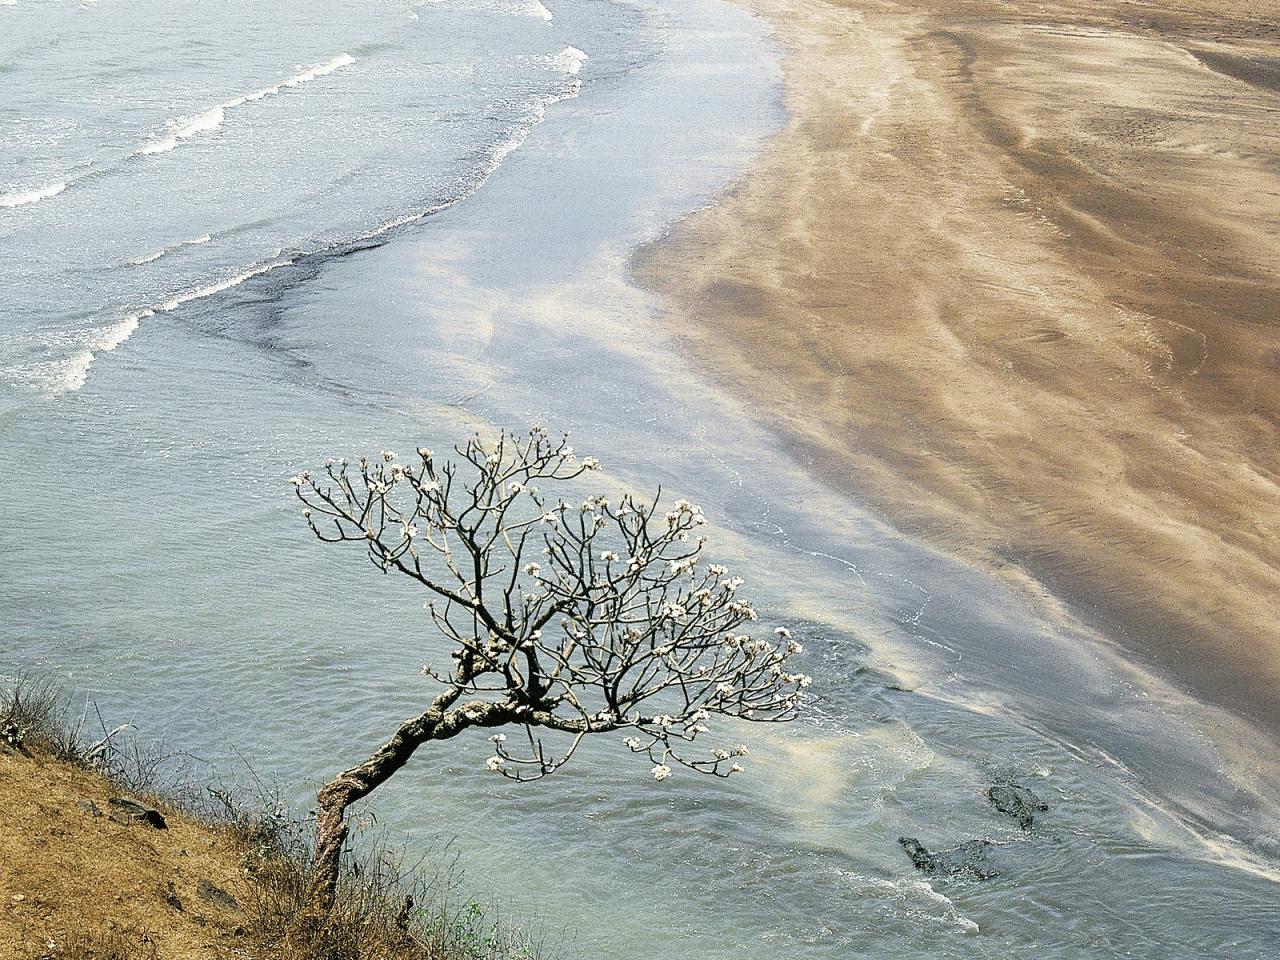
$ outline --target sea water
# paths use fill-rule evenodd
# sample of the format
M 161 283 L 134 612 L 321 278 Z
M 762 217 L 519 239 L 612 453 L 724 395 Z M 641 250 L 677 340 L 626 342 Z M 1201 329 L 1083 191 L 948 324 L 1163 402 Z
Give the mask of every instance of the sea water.
M 451 837 L 473 888 L 515 918 L 540 918 L 572 955 L 593 958 L 1181 958 L 1278 956 L 1276 758 L 1271 743 L 1130 662 L 1107 637 L 967 566 L 927 549 L 812 479 L 750 406 L 684 359 L 679 318 L 627 281 L 629 254 L 748 171 L 764 137 L 781 124 L 779 56 L 765 24 L 715 0 L 224 3 L 18 1 L 0 7 L 0 423 L 6 474 L 0 557 L 0 673 L 45 669 L 95 696 L 104 712 L 236 775 L 241 752 L 303 812 L 318 781 L 363 755 L 431 694 L 419 666 L 444 656 L 411 585 L 381 576 L 355 553 L 315 544 L 302 523 L 286 477 L 327 457 L 450 444 L 472 432 L 546 422 L 604 461 L 603 483 L 690 497 L 708 510 L 714 554 L 742 574 L 768 621 L 789 622 L 804 641 L 814 694 L 803 720 L 784 728 L 723 730 L 751 747 L 748 773 L 725 782 L 683 774 L 661 784 L 607 736 L 549 780 L 515 786 L 486 771 L 482 735 L 426 749 L 377 798 L 377 825 L 418 852 Z M 937 849 L 988 838 L 999 876 L 983 881 L 928 878 L 914 871 L 897 842 L 905 834 Z M 1031 786 L 1050 806 L 1029 836 L 987 804 L 986 787 L 1003 777 Z

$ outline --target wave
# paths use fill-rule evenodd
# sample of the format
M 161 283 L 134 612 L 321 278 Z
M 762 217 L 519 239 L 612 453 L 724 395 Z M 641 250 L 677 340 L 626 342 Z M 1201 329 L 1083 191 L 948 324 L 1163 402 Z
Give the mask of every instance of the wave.
M 573 46 L 568 46 L 555 55 L 544 59 L 544 63 L 551 68 L 572 76 L 578 75 L 583 65 L 589 58 L 585 52 Z
M 132 312 L 107 325 L 79 334 L 80 348 L 65 359 L 36 365 L 18 377 L 24 382 L 29 382 L 56 396 L 79 390 L 85 384 L 94 361 L 98 355 L 115 350 L 132 336 L 143 320 L 155 316 L 157 312 L 170 312 L 187 303 L 215 295 L 277 268 L 293 263 L 291 258 L 261 264 L 210 285 L 193 289 L 176 296 L 156 307 Z
M 538 59 L 547 68 L 569 75 L 573 78 L 566 90 L 545 96 L 533 106 L 529 121 L 520 126 L 506 139 L 493 146 L 487 160 L 474 180 L 466 188 L 450 199 L 387 221 L 355 238 L 357 244 L 374 240 L 391 231 L 431 217 L 469 199 L 483 186 L 509 155 L 521 146 L 535 127 L 545 118 L 546 110 L 556 103 L 577 97 L 581 91 L 581 81 L 576 77 L 582 66 L 589 58 L 586 53 L 570 45 L 555 55 Z
M 204 235 L 197 238 L 180 242 L 151 254 L 128 261 L 131 265 L 140 266 L 153 262 L 171 254 L 185 247 L 206 244 L 212 241 L 212 235 Z
M 205 287 L 198 288 L 179 295 L 157 307 L 159 311 L 170 312 L 189 302 L 206 298 L 240 285 L 250 279 L 295 262 L 291 257 L 257 265 L 239 274 Z
M 0 194 L 0 207 L 11 208 L 31 204 L 57 195 L 63 192 L 69 185 L 65 182 L 59 182 L 40 187 L 26 190 Z
M 553 14 L 538 0 L 532 0 L 530 15 L 539 17 L 549 24 L 553 19 Z
M 226 112 L 296 87 L 332 73 L 355 62 L 351 55 L 345 53 L 326 62 L 306 69 L 277 84 L 257 90 L 217 105 L 201 113 L 169 122 L 168 136 L 152 142 L 135 151 L 134 156 L 152 155 L 171 151 L 177 147 L 182 140 L 220 128 L 226 119 Z
M 332 244 L 322 249 L 281 257 L 278 249 L 275 259 L 257 264 L 242 272 L 215 283 L 179 294 L 156 307 L 135 312 L 96 332 L 87 347 L 59 364 L 54 375 L 44 377 L 45 388 L 56 395 L 75 391 L 83 387 L 96 354 L 113 350 L 130 337 L 142 320 L 161 312 L 170 312 L 187 303 L 216 295 L 278 268 L 308 262 L 320 262 L 358 250 L 381 245 L 380 238 L 394 230 L 425 219 L 462 202 L 474 195 L 512 152 L 517 149 L 544 118 L 550 105 L 579 96 L 581 89 L 580 70 L 589 55 L 570 45 L 553 56 L 538 58 L 544 67 L 570 77 L 563 90 L 545 95 L 533 105 L 527 120 L 506 139 L 493 146 L 479 173 L 465 188 L 449 199 L 388 221 L 347 241 Z M 295 86 L 355 61 L 346 55 L 292 77 Z M 207 235 L 174 246 L 131 262 L 135 264 L 149 263 L 185 246 L 209 242 L 212 238 Z M 286 82 L 255 94 L 258 99 L 286 86 Z

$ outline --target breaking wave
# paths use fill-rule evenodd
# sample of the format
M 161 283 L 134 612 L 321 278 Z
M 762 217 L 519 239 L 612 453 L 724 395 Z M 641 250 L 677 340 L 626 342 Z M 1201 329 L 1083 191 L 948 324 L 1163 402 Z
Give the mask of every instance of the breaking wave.
M 38 202 L 62 193 L 67 187 L 67 182 L 58 182 L 41 187 L 0 194 L 0 207 L 11 208 Z
M 280 267 L 322 260 L 382 242 L 378 239 L 396 229 L 430 217 L 473 196 L 511 153 L 520 147 L 553 104 L 579 96 L 581 89 L 579 74 L 589 55 L 570 45 L 556 54 L 535 59 L 545 68 L 569 78 L 562 89 L 547 94 L 532 104 L 527 117 L 508 137 L 491 146 L 479 170 L 460 191 L 448 199 L 385 222 L 351 239 L 319 250 L 299 253 L 262 262 L 217 282 L 180 293 L 154 307 L 133 312 L 86 335 L 69 358 L 29 367 L 19 378 L 57 396 L 82 388 L 96 355 L 113 350 L 126 341 L 144 319 L 223 292 Z M 226 110 L 314 79 L 354 62 L 354 58 L 344 55 L 300 73 L 277 85 L 222 104 L 172 131 L 169 139 L 180 140 L 184 130 L 212 129 L 214 115 L 223 116 Z M 185 247 L 210 242 L 213 237 L 205 235 L 130 261 L 134 265 L 149 264 Z
M 133 156 L 152 155 L 172 151 L 183 140 L 220 128 L 226 119 L 226 112 L 296 87 L 332 73 L 355 62 L 352 56 L 345 53 L 326 62 L 306 69 L 275 85 L 257 90 L 217 105 L 201 113 L 169 122 L 169 130 L 166 136 L 147 144 L 135 152 Z
M 458 194 L 448 200 L 385 222 L 357 237 L 356 242 L 366 242 L 377 238 L 393 230 L 430 217 L 462 202 L 475 194 L 487 181 L 509 155 L 521 146 L 535 127 L 545 118 L 546 110 L 553 104 L 579 96 L 582 82 L 576 77 L 589 56 L 577 48 L 570 46 L 552 56 L 538 58 L 542 65 L 549 69 L 569 75 L 572 79 L 565 89 L 545 96 L 533 105 L 529 118 L 505 139 L 492 147 L 487 160 L 474 180 Z
M 212 241 L 212 235 L 204 235 L 194 239 L 183 241 L 150 254 L 129 261 L 131 265 L 140 266 L 156 261 L 186 247 L 206 244 Z
M 293 259 L 282 259 L 263 263 L 213 284 L 193 289 L 178 295 L 155 307 L 132 312 L 104 326 L 88 330 L 74 336 L 78 344 L 69 357 L 35 365 L 25 371 L 17 371 L 11 378 L 31 385 L 56 396 L 79 390 L 85 383 L 93 363 L 98 355 L 115 350 L 132 336 L 142 321 L 161 312 L 173 311 L 184 304 L 218 294 L 277 268 L 293 263 Z

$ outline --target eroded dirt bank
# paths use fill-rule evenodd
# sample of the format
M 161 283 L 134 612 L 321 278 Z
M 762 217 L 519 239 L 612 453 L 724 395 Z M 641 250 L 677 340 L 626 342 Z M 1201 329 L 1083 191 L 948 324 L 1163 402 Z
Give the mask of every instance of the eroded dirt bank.
M 748 179 L 636 258 L 639 279 L 669 298 L 690 348 L 823 477 L 875 505 L 898 523 L 951 550 L 1011 571 L 1025 570 L 1202 694 L 1276 728 L 1280 723 L 1280 439 L 1280 12 L 1272 4 L 1075 2 L 1034 5 L 993 2 L 876 2 L 872 0 L 742 0 L 771 21 L 787 51 L 785 94 L 791 117 Z

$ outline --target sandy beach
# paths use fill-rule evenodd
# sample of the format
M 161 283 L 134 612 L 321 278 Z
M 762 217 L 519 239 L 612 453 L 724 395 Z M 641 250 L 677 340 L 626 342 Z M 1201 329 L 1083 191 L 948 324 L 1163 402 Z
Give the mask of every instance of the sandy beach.
M 871 504 L 904 530 L 1058 598 L 1196 693 L 1272 728 L 1280 727 L 1280 488 L 1277 473 L 1280 352 L 1280 24 L 1265 4 L 1072 2 L 1041 5 L 955 0 L 930 3 L 865 0 L 741 0 L 772 23 L 784 49 L 787 125 L 769 142 L 754 174 L 636 257 L 635 275 L 667 298 L 689 350 L 820 477 Z

